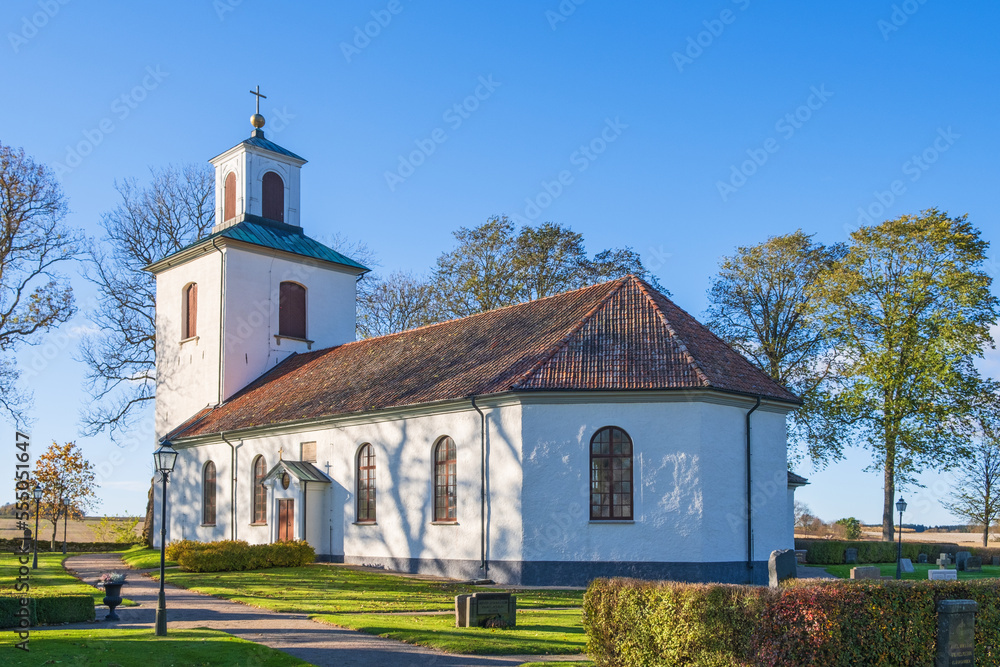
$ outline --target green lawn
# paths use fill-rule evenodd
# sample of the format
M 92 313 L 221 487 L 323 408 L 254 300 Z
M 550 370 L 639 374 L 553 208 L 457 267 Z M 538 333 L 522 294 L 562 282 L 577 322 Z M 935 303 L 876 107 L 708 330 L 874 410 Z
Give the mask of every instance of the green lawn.
M 223 632 L 205 629 L 183 630 L 170 630 L 166 637 L 156 637 L 151 629 L 95 629 L 82 630 L 31 630 L 29 641 L 30 653 L 14 649 L 12 640 L 4 643 L 2 663 L 5 667 L 64 664 L 76 667 L 90 666 L 99 667 L 115 666 L 122 667 L 198 666 L 207 665 L 229 667 L 252 665 L 256 667 L 308 666 L 309 664 L 277 650 L 233 637 Z
M 167 571 L 167 582 L 204 593 L 281 612 L 324 614 L 352 612 L 449 611 L 454 609 L 454 595 L 494 589 L 442 582 L 427 581 L 388 573 L 363 571 L 340 566 L 315 564 L 296 568 L 277 568 L 244 572 L 199 573 Z M 584 591 L 580 590 L 517 591 L 519 609 L 536 609 L 546 607 L 581 607 Z
M 97 582 L 82 582 L 67 571 L 63 565 L 64 559 L 79 554 L 38 553 L 38 569 L 32 570 L 29 575 L 30 591 L 50 595 L 65 594 L 69 595 L 86 594 L 94 596 L 96 606 L 103 604 L 104 590 L 88 584 Z M 14 591 L 20 565 L 18 555 L 4 551 L 0 556 L 0 591 Z M 133 601 L 125 599 L 122 606 L 135 606 Z M 127 591 L 127 582 L 123 592 Z
M 837 577 L 850 579 L 850 571 L 852 567 L 878 566 L 884 576 L 895 576 L 896 570 L 896 563 L 881 563 L 883 564 L 859 565 L 838 565 L 814 566 L 824 570 Z M 958 580 L 965 580 L 989 578 L 1000 578 L 1000 567 L 983 565 L 982 572 L 958 572 Z M 939 567 L 935 564 L 914 564 L 915 573 L 902 573 L 903 580 L 917 580 L 924 581 L 928 580 L 928 571 Z M 955 569 L 954 566 L 947 569 Z
M 394 614 L 339 614 L 317 616 L 313 619 L 356 630 L 414 644 L 419 644 L 452 653 L 488 655 L 521 654 L 579 654 L 585 651 L 586 637 L 582 624 L 582 613 L 579 609 L 554 611 L 518 611 L 517 627 L 509 629 L 456 628 L 454 614 L 416 615 Z
M 546 662 L 535 662 L 523 663 L 517 667 L 520 667 L 590 667 L 594 667 L 595 663 L 588 661 L 548 661 Z
M 160 550 L 149 548 L 137 545 L 124 552 L 121 553 L 122 560 L 133 569 L 143 569 L 158 568 L 160 565 Z M 169 567 L 178 565 L 176 562 L 167 559 L 164 564 Z

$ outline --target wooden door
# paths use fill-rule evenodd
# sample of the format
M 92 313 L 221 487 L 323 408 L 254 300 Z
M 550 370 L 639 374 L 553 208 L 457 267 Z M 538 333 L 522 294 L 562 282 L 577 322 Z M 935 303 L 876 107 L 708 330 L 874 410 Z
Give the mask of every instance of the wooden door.
M 294 499 L 278 499 L 278 541 L 290 541 L 294 540 Z

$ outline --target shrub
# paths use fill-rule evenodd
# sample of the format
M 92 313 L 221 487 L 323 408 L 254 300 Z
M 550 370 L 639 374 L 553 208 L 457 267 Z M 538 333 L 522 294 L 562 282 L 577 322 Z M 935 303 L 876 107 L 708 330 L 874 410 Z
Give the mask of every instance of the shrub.
M 276 567 L 297 567 L 313 562 L 315 558 L 315 551 L 307 542 L 301 541 L 255 545 L 251 545 L 241 540 L 234 541 L 227 540 L 207 543 L 185 541 L 168 544 L 166 557 L 177 561 L 182 570 L 198 572 L 239 571 L 261 569 Z
M 978 602 L 975 657 L 977 664 L 1000 665 L 1000 580 L 983 580 L 952 582 L 796 582 L 780 589 L 730 585 L 710 585 L 599 579 L 592 582 L 584 597 L 584 623 L 588 636 L 588 651 L 599 667 L 640 667 L 646 665 L 708 665 L 718 667 L 818 664 L 836 666 L 934 664 L 937 602 L 947 599 L 972 599 Z
M 67 548 L 68 552 L 94 552 L 121 551 L 129 549 L 132 544 L 111 542 L 67 542 Z M 0 543 L 0 550 L 8 553 L 19 551 L 23 543 L 21 538 L 1 538 Z M 38 541 L 38 553 L 62 552 L 62 541 L 57 541 L 54 550 L 48 539 Z M 137 537 L 133 544 L 140 542 Z
M 858 550 L 858 564 L 895 562 L 897 554 L 897 543 L 869 541 L 820 540 L 796 539 L 796 549 L 807 551 L 806 563 L 824 565 L 843 564 L 846 548 L 854 548 Z M 920 553 L 926 554 L 932 563 L 940 553 L 947 552 L 953 554 L 963 549 L 957 545 L 945 543 L 926 543 L 904 542 L 902 546 L 903 557 L 916 562 Z
M 93 596 L 84 594 L 75 595 L 41 596 L 33 594 L 28 599 L 28 621 L 31 626 L 94 621 L 96 616 Z M 0 627 L 5 628 L 18 627 L 20 622 L 21 600 L 15 593 L 6 592 L 0 596 Z

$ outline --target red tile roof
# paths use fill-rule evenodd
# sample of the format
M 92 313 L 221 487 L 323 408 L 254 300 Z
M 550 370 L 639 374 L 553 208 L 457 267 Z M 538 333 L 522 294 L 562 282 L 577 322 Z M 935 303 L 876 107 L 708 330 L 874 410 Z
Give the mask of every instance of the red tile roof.
M 628 277 L 456 320 L 292 356 L 216 408 L 206 408 L 176 430 L 170 437 L 186 437 L 472 396 L 516 391 L 657 390 L 707 388 L 754 395 L 790 403 L 800 403 L 798 398 L 748 362 L 682 309 L 637 277 Z

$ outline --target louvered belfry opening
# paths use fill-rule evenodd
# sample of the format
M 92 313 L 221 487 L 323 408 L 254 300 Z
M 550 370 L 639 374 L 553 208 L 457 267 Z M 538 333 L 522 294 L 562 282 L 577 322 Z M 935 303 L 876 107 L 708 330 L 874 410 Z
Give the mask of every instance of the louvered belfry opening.
M 227 221 L 236 216 L 236 177 L 235 173 L 231 172 L 225 177 L 224 190 L 224 201 L 223 220 Z
M 183 295 L 183 314 L 182 339 L 186 339 L 191 338 L 197 335 L 197 283 L 191 283 L 185 287 Z
M 293 282 L 282 282 L 280 286 L 279 305 L 279 335 L 304 339 L 306 338 L 306 291 L 303 286 Z
M 284 222 L 284 184 L 282 178 L 276 173 L 272 171 L 264 174 L 262 181 L 262 217 L 280 222 Z

